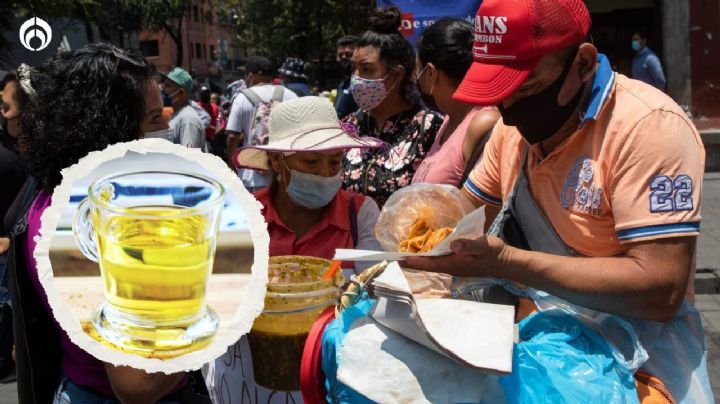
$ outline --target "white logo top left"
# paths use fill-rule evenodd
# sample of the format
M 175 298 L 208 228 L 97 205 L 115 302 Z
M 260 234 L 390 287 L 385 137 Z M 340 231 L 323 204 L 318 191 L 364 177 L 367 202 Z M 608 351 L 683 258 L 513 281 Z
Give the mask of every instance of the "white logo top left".
M 31 51 L 40 51 L 46 48 L 50 43 L 52 39 L 52 29 L 48 23 L 42 19 L 35 17 L 33 17 L 24 22 L 21 26 L 19 32 L 19 38 L 22 45 L 27 49 Z M 30 43 L 34 38 L 35 40 L 33 44 Z M 40 41 L 38 46 L 38 40 Z

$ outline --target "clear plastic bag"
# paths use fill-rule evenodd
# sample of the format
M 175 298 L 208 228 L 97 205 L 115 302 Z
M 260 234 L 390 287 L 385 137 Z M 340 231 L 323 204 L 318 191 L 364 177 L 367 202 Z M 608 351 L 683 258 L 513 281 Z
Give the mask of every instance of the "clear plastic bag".
M 648 354 L 641 342 L 635 328 L 621 317 L 575 305 L 562 299 L 544 292 L 529 288 L 527 292 L 529 297 L 534 301 L 539 311 L 561 311 L 575 318 L 601 335 L 613 348 L 613 353 L 617 361 L 634 372 L 641 368 L 648 361 Z
M 419 220 L 424 220 L 428 227 L 432 229 L 438 229 L 446 227 L 454 227 L 466 213 L 461 202 L 461 191 L 455 187 L 445 185 L 420 183 L 405 187 L 394 193 L 385 204 L 379 216 L 375 229 L 376 237 L 385 251 L 396 252 L 403 241 L 407 239 L 412 226 Z

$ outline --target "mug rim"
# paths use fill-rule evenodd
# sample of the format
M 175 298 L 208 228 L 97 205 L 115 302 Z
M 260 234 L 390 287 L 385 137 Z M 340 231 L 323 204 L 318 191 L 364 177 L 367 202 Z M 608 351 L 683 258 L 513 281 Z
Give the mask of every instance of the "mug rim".
M 195 178 L 216 187 L 219 191 L 218 195 L 200 207 L 184 207 L 176 213 L 163 215 L 163 218 L 175 218 L 196 215 L 214 208 L 223 201 L 225 194 L 225 187 L 219 182 L 205 175 L 181 171 L 146 170 L 129 172 L 110 174 L 93 181 L 88 188 L 88 200 L 94 205 L 99 208 L 109 210 L 113 212 L 140 218 L 151 219 L 158 218 L 155 215 L 141 214 L 131 211 L 132 208 L 123 208 L 97 198 L 93 190 L 100 183 L 116 178 L 125 176 L 147 174 L 163 174 L 178 175 Z

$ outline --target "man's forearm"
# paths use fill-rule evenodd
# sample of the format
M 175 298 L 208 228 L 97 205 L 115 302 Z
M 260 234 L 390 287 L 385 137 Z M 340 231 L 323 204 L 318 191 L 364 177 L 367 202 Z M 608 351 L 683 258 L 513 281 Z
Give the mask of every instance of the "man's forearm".
M 684 298 L 690 271 L 686 268 L 661 268 L 644 265 L 643 260 L 633 256 L 600 258 L 566 257 L 509 248 L 502 258 L 506 263 L 503 273 L 497 276 L 544 291 L 579 305 L 608 312 L 657 321 L 669 321 L 675 315 Z M 667 262 L 663 265 L 682 265 Z

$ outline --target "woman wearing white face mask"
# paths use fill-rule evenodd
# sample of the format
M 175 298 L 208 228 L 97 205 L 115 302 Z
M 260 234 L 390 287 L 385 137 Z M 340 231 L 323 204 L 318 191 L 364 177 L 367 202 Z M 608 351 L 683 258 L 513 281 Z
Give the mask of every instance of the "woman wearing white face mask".
M 368 149 L 384 146 L 380 140 L 371 137 L 357 138 L 349 126 L 340 123 L 331 104 L 325 99 L 318 97 L 303 97 L 280 104 L 272 110 L 269 119 L 269 143 L 264 146 L 247 146 L 236 151 L 233 161 L 240 167 L 271 171 L 275 174 L 273 184 L 269 187 L 254 194 L 264 207 L 264 213 L 270 235 L 270 256 L 298 254 L 331 259 L 336 248 L 379 248 L 374 237 L 374 225 L 379 213 L 377 205 L 371 198 L 341 190 L 341 166 L 346 150 L 352 148 Z
M 379 250 L 380 246 L 373 234 L 379 211 L 373 199 L 340 189 L 341 184 L 340 173 L 345 151 L 350 148 L 374 148 L 384 145 L 377 138 L 357 138 L 350 129 L 339 122 L 333 105 L 325 98 L 310 96 L 284 102 L 273 108 L 268 119 L 269 140 L 267 145 L 243 147 L 234 153 L 233 162 L 240 167 L 270 171 L 275 174 L 271 186 L 255 193 L 255 197 L 261 202 L 270 237 L 270 256 L 289 255 L 306 255 L 329 259 L 333 257 L 336 248 L 353 248 Z M 247 395 L 251 403 L 271 403 L 302 402 L 301 391 L 276 392 L 255 384 L 252 369 L 252 361 L 267 358 L 251 358 L 247 340 L 244 336 L 223 356 L 210 365 L 208 384 L 215 401 L 240 402 Z M 363 266 L 342 265 L 346 277 L 371 265 L 366 262 Z M 228 365 L 234 356 L 240 355 L 240 366 Z
M 393 192 L 411 183 L 416 170 L 430 150 L 443 119 L 437 112 L 429 109 L 421 103 L 416 84 L 412 76 L 415 70 L 415 54 L 411 45 L 398 31 L 401 21 L 401 13 L 395 6 L 384 9 L 377 9 L 370 20 L 371 29 L 362 35 L 352 58 L 354 69 L 350 87 L 352 95 L 360 109 L 345 120 L 357 127 L 360 135 L 376 137 L 389 144 L 390 148 L 375 150 L 354 149 L 349 151 L 343 163 L 343 187 L 347 190 L 369 196 L 382 206 Z

